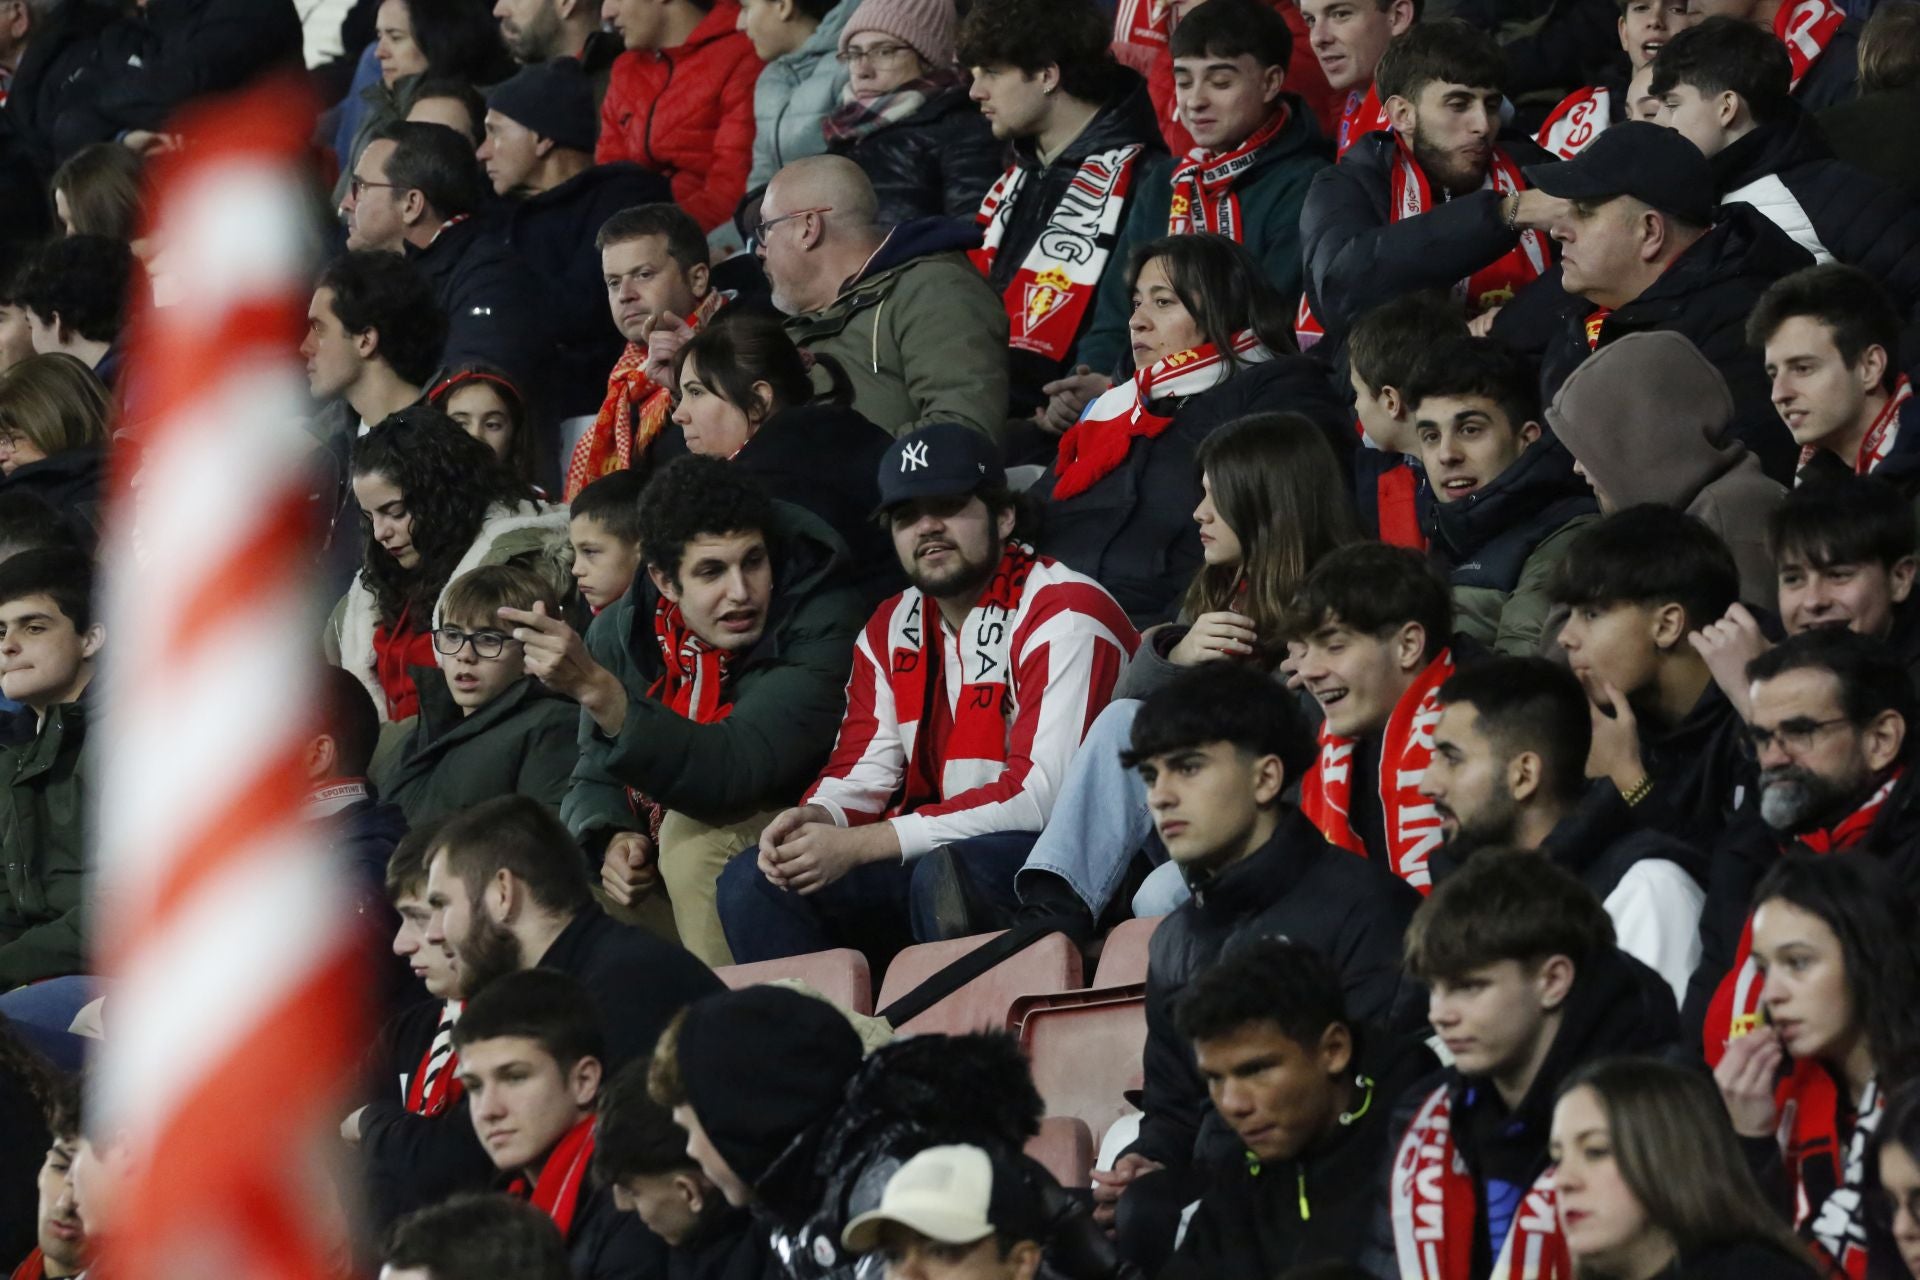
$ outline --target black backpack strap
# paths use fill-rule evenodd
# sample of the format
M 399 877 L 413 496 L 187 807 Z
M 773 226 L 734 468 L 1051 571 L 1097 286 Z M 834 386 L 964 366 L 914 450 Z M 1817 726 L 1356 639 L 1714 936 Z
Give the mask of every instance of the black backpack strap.
M 931 975 L 919 985 L 878 1012 L 877 1016 L 898 1028 L 998 965 L 1046 936 L 1059 931 L 1056 922 L 1050 918 L 1021 920 L 1010 928 Z

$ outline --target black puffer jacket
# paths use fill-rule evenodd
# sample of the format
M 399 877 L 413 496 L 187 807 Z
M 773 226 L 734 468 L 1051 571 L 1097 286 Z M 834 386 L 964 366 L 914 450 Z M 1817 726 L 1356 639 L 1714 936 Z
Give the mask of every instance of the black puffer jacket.
M 831 143 L 829 151 L 852 158 L 866 174 L 875 189 L 878 206 L 877 222 L 883 226 L 936 215 L 972 220 L 989 189 L 1004 170 L 1005 149 L 969 97 L 968 87 L 964 82 L 935 93 L 913 115 L 850 142 Z
M 448 327 L 442 363 L 449 368 L 471 363 L 488 364 L 504 372 L 520 387 L 539 386 L 539 374 L 549 366 L 552 348 L 539 306 L 535 282 L 527 266 L 504 244 L 497 231 L 476 217 L 446 224 L 427 249 L 406 246 L 406 256 L 425 275 L 447 317 Z
M 98 53 L 100 35 L 117 19 L 114 9 L 95 0 L 66 0 L 35 20 L 32 35 L 14 73 L 4 110 L 39 172 L 42 188 L 61 157 L 56 158 L 55 127 L 63 112 L 79 106 L 94 87 L 92 68 Z
M 1772 403 L 1761 354 L 1746 345 L 1745 321 L 1764 290 L 1781 277 L 1813 264 L 1812 256 L 1750 205 L 1724 205 L 1714 228 L 1675 259 L 1663 275 L 1634 299 L 1610 313 L 1600 327 L 1597 347 L 1633 331 L 1672 330 L 1688 338 L 1725 378 L 1736 403 L 1730 431 L 1760 458 L 1767 475 L 1788 484 L 1799 452 Z M 1565 293 L 1557 266 L 1500 313 L 1493 326 L 1493 337 L 1541 357 L 1543 402 L 1550 402 L 1570 373 L 1596 349 L 1587 340 L 1586 323 L 1595 306 L 1582 297 Z
M 960 1036 L 922 1035 L 896 1041 L 873 1052 L 847 1087 L 844 1104 L 828 1121 L 796 1136 L 755 1186 L 755 1210 L 771 1233 L 772 1251 L 789 1280 L 878 1280 L 885 1270 L 882 1254 L 847 1256 L 840 1235 L 853 1217 L 877 1207 L 888 1179 L 908 1158 L 929 1147 L 963 1142 L 996 1150 L 1025 1170 L 1031 1193 L 1044 1206 L 1053 1228 L 1040 1274 L 1062 1280 L 1120 1280 L 1126 1273 L 1079 1200 L 1059 1187 L 1045 1170 L 1020 1154 L 1025 1142 L 1038 1131 L 1043 1106 L 1017 1043 L 1002 1033 Z
M 1196 1067 L 1192 1047 L 1175 1027 L 1174 1010 L 1191 982 L 1228 950 L 1264 938 L 1281 938 L 1312 947 L 1331 962 L 1341 974 L 1349 1017 L 1403 1031 L 1422 1024 L 1425 1004 L 1400 977 L 1401 940 L 1421 895 L 1381 864 L 1331 846 L 1302 814 L 1289 808 L 1272 837 L 1256 851 L 1193 887 L 1193 897 L 1165 919 L 1151 940 L 1147 988 L 1148 1039 L 1144 1055 L 1143 1119 L 1139 1137 L 1130 1149 L 1178 1171 L 1196 1164 L 1215 1169 L 1233 1161 L 1238 1141 L 1209 1105 L 1207 1088 Z
M 1819 110 L 1817 120 L 1821 132 L 1840 159 L 1904 191 L 1911 200 L 1920 201 L 1920 83 L 1869 94 Z
M 1221 385 L 1178 402 L 1156 402 L 1155 412 L 1172 412 L 1173 423 L 1155 439 L 1135 439 L 1122 464 L 1083 492 L 1065 500 L 1052 499 L 1058 463 L 1042 475 L 1031 490 L 1044 500 L 1037 548 L 1101 582 L 1141 628 L 1171 619 L 1181 594 L 1202 563 L 1202 550 L 1191 514 L 1203 494 L 1194 458 L 1202 441 L 1220 427 L 1248 414 L 1279 411 L 1300 412 L 1321 427 L 1339 458 L 1350 456 L 1355 442 L 1345 406 L 1332 391 L 1320 366 L 1306 357 L 1282 353 L 1269 361 L 1244 367 Z
M 0 493 L 22 493 L 34 495 L 59 514 L 61 521 L 89 550 L 98 542 L 101 526 L 101 508 L 108 477 L 107 451 L 103 448 L 83 447 L 62 451 L 36 462 L 22 464 L 0 482 Z

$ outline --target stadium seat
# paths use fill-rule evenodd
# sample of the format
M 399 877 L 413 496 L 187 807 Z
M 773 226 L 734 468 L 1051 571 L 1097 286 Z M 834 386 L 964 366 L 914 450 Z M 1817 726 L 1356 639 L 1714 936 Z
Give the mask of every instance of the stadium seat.
M 843 948 L 772 960 L 719 967 L 714 972 L 732 990 L 782 979 L 796 979 L 804 982 L 831 1000 L 854 1013 L 868 1015 L 873 1012 L 870 972 L 866 957 L 857 950 Z
M 1145 982 L 1148 966 L 1150 939 L 1165 916 L 1155 916 L 1128 920 L 1118 925 L 1108 934 L 1100 954 L 1093 983 L 1094 988 L 1120 987 Z
M 1080 951 L 1065 934 L 1053 933 L 1030 945 L 896 1029 L 903 1034 L 936 1033 L 958 1034 L 1006 1027 L 1009 1009 L 1020 996 L 1076 989 L 1084 985 Z M 899 952 L 885 973 L 876 1004 L 883 1010 L 946 966 L 998 934 L 983 934 L 949 941 L 915 945 Z
M 1083 1189 L 1089 1186 L 1094 1153 L 1093 1136 L 1086 1123 L 1075 1117 L 1047 1116 L 1041 1123 L 1041 1130 L 1025 1147 L 1026 1154 L 1049 1170 L 1062 1186 L 1071 1189 Z
M 1140 1078 L 1147 1031 L 1144 985 L 1019 1002 L 1014 1012 L 1023 1015 L 1017 1030 L 1021 1046 L 1029 1057 L 1033 1078 L 1049 1116 L 1069 1116 L 1085 1121 L 1093 1135 L 1102 1135 L 1121 1116 L 1133 1109 L 1124 1095 Z

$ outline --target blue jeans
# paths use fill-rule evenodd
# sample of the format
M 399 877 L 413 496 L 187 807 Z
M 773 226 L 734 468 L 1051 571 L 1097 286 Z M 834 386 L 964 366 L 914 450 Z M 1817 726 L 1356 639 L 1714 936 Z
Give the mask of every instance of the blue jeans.
M 737 964 L 773 959 L 847 946 L 887 958 L 910 943 L 939 940 L 934 901 L 938 891 L 936 861 L 930 856 L 909 862 L 867 863 L 813 894 L 804 895 L 775 886 L 759 871 L 757 846 L 737 854 L 719 874 L 716 902 L 728 944 Z M 1012 880 L 1035 841 L 1035 833 L 1003 832 L 958 841 L 947 848 L 972 897 L 1008 911 L 1017 906 Z

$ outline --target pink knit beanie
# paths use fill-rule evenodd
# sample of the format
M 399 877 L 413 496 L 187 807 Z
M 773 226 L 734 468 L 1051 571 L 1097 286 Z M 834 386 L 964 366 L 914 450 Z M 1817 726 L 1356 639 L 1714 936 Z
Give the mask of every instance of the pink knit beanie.
M 839 35 L 839 52 L 846 53 L 851 37 L 862 32 L 877 31 L 891 36 L 912 47 L 933 70 L 951 68 L 956 58 L 956 14 L 954 0 L 862 0 Z

